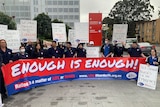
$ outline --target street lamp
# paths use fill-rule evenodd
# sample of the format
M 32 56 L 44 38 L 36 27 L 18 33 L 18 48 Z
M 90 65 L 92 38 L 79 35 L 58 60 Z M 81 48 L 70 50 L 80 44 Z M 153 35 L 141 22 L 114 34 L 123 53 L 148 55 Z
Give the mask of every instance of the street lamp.
M 2 3 L 4 10 L 4 11 L 6 14 L 5 3 Z

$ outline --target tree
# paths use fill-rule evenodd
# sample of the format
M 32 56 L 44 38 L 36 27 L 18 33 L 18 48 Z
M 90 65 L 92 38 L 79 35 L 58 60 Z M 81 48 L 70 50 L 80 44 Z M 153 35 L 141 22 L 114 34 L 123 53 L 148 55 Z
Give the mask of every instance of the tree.
M 13 19 L 14 18 L 7 15 L 2 12 L 0 12 L 0 24 L 7 25 L 8 25 L 8 29 L 14 29 L 15 31 L 16 27 L 16 24 Z
M 123 1 L 119 1 L 114 5 L 109 14 L 110 17 L 113 18 L 118 17 L 121 21 L 122 23 L 125 22 L 139 21 L 141 20 L 145 21 L 143 20 L 147 21 L 150 20 L 152 16 L 151 12 L 154 12 L 154 5 L 153 7 L 150 3 L 150 0 L 121 0 Z
M 37 28 L 38 34 L 38 38 L 47 39 L 52 39 L 51 24 L 51 18 L 47 15 L 44 13 L 39 14 L 37 17 L 36 17 L 33 19 L 37 21 Z

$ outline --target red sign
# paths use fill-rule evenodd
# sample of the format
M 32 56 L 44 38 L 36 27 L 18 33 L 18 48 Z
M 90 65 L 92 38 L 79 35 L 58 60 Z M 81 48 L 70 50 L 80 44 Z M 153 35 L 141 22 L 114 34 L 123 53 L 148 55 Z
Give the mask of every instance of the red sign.
M 94 46 L 101 46 L 102 44 L 102 13 L 89 13 L 89 41 L 93 41 L 94 42 Z

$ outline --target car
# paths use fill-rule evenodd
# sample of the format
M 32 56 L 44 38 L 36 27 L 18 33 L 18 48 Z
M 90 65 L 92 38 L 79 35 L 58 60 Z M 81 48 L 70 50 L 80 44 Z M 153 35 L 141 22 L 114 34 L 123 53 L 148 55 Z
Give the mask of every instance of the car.
M 155 46 L 150 44 L 151 43 L 145 42 L 140 42 L 142 43 L 138 43 L 138 45 L 142 52 L 145 56 L 149 56 L 151 52 L 151 49 L 155 49 Z

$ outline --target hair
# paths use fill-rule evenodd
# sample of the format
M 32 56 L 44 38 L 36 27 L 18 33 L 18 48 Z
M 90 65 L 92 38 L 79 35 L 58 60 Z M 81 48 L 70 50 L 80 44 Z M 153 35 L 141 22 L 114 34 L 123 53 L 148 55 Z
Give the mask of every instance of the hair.
M 151 51 L 154 50 L 156 57 L 157 55 L 157 50 L 155 49 L 151 49 Z
M 137 42 L 135 41 L 132 43 L 137 44 Z
M 6 45 L 7 48 L 7 43 L 5 39 L 1 39 L 0 42 L 3 41 L 5 41 Z M 1 46 L 0 45 L 0 47 L 1 47 Z
M 26 46 L 22 45 L 18 48 L 21 49 L 22 47 L 26 48 L 24 47 Z
M 80 45 L 79 43 L 77 47 L 78 49 L 81 44 L 83 48 L 83 44 L 81 42 Z
M 71 42 L 66 42 L 66 44 L 72 45 Z
M 56 44 L 58 42 L 55 41 L 53 41 L 51 42 Z

